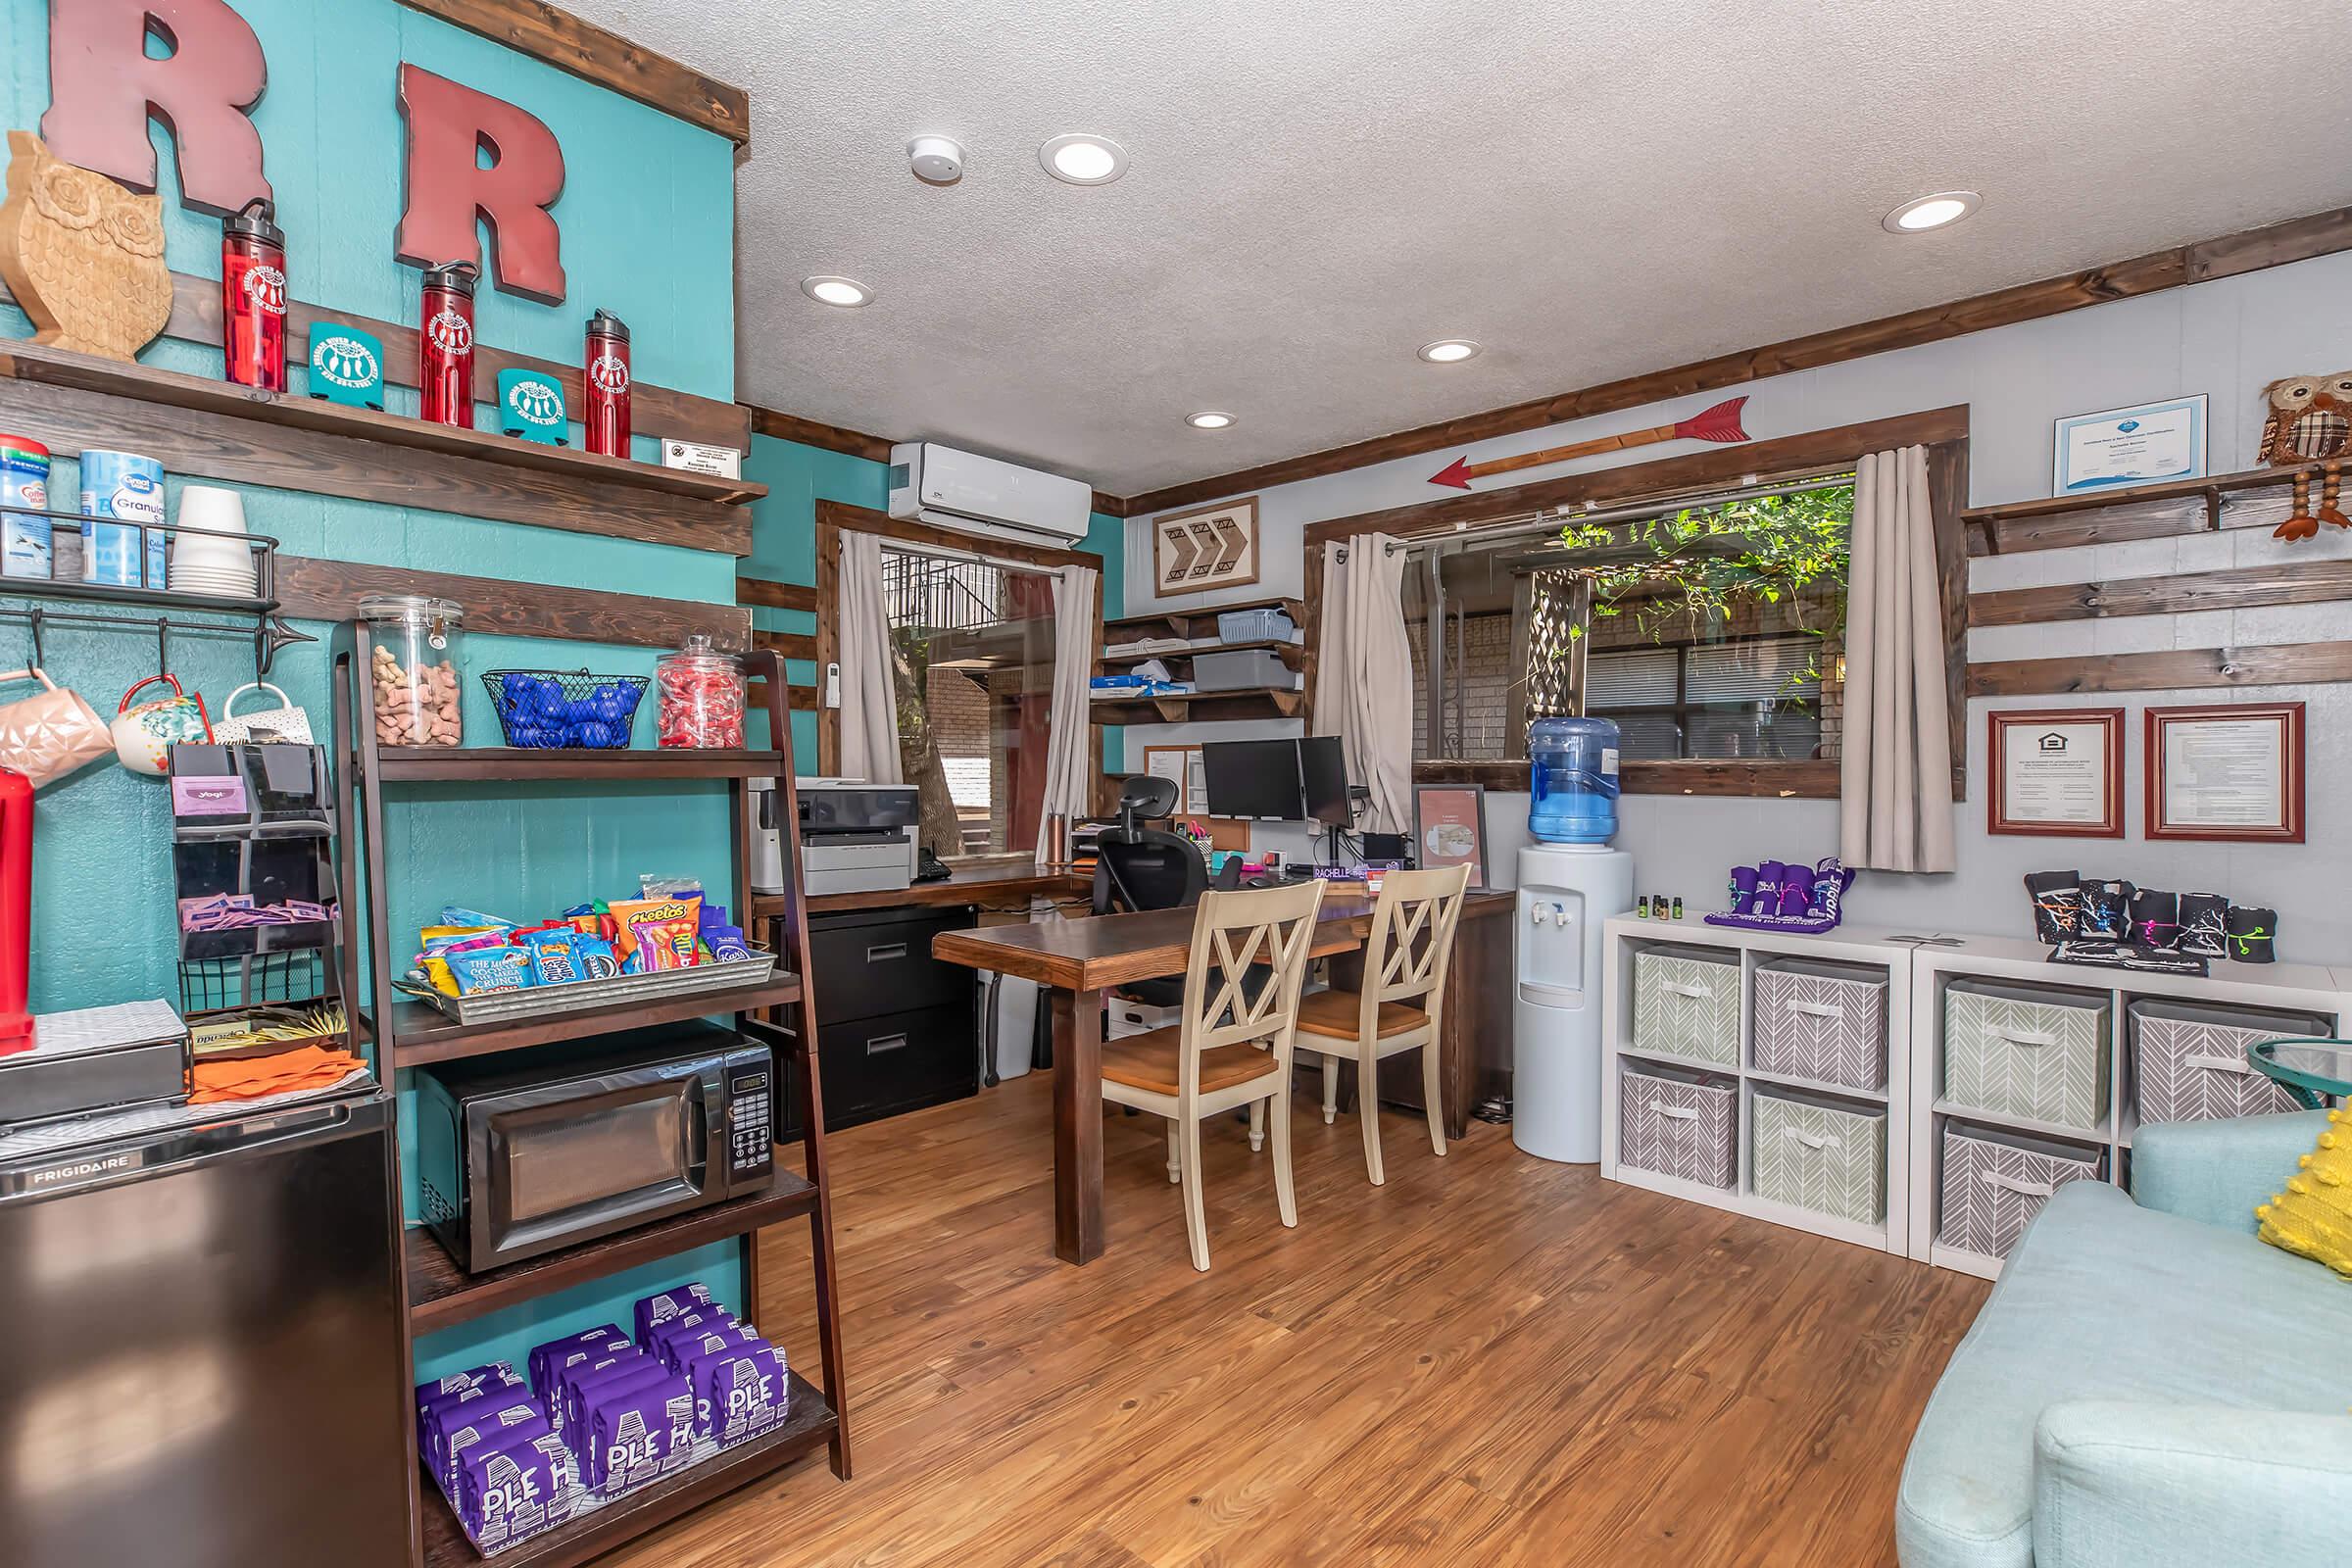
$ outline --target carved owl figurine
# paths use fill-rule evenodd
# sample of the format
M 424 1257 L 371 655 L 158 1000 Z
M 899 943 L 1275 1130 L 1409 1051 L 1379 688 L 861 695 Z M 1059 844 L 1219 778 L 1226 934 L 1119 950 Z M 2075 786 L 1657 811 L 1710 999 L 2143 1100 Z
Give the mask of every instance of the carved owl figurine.
M 172 309 L 172 280 L 165 260 L 160 195 L 139 196 L 102 175 L 56 159 L 35 134 L 11 130 L 6 203 L 0 205 L 0 273 L 37 329 L 34 342 L 127 362 L 163 329 Z
M 2352 458 L 2352 370 L 2326 375 L 2286 377 L 2265 388 L 2268 411 L 2258 457 L 2266 465 L 2286 466 L 2322 463 L 2319 505 L 2312 507 L 2311 476 L 2306 470 L 2293 476 L 2291 513 L 2273 537 L 2290 541 L 2314 536 L 2323 522 L 2337 526 L 2352 526 L 2352 520 L 2340 509 L 2341 460 Z

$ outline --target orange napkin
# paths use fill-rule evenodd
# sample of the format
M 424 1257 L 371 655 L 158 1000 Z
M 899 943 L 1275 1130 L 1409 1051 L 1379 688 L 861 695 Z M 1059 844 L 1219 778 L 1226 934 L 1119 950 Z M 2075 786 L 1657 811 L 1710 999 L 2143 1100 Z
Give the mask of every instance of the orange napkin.
M 200 1061 L 193 1068 L 193 1089 L 188 1102 L 195 1104 L 250 1100 L 289 1091 L 329 1087 L 366 1063 L 365 1059 L 348 1052 L 306 1046 L 271 1055 L 233 1060 Z

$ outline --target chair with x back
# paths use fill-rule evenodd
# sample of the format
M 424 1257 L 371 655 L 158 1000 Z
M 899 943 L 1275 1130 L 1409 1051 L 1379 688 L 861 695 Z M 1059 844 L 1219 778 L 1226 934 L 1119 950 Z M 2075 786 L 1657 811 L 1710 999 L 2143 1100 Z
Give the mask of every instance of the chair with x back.
M 1358 1065 L 1357 1098 L 1369 1176 L 1375 1186 L 1385 1182 L 1377 1110 L 1377 1068 L 1382 1058 L 1421 1049 L 1425 1102 L 1432 1143 L 1439 1156 L 1446 1152 L 1440 1089 L 1440 1031 L 1454 932 L 1466 895 L 1470 867 L 1466 864 L 1447 869 L 1389 872 L 1375 904 L 1372 926 L 1364 953 L 1364 981 L 1361 992 L 1332 989 L 1304 998 L 1298 1009 L 1297 1047 L 1323 1057 L 1324 1122 L 1336 1118 L 1340 1062 L 1350 1059 Z
M 1288 1108 L 1294 1036 L 1300 990 L 1323 895 L 1323 883 L 1317 881 L 1260 890 L 1205 893 L 1198 905 L 1178 1024 L 1105 1043 L 1101 1055 L 1103 1099 L 1169 1119 L 1170 1178 L 1181 1186 L 1192 1259 L 1197 1270 L 1209 1267 L 1201 1179 L 1200 1122 L 1224 1112 L 1269 1101 L 1278 1207 L 1283 1225 L 1297 1225 Z M 1271 975 L 1270 983 L 1252 984 L 1251 970 L 1260 967 Z

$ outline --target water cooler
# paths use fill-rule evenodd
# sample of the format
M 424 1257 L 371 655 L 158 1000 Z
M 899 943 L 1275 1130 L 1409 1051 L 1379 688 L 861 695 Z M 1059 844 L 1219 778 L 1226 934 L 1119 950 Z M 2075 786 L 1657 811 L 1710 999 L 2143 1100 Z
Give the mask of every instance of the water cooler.
M 1531 724 L 1531 834 L 1538 842 L 1519 853 L 1514 956 L 1513 1140 L 1521 1150 L 1550 1160 L 1592 1164 L 1599 1159 L 1603 962 L 1602 923 L 1634 906 L 1634 870 L 1630 854 L 1608 847 L 1615 831 L 1618 785 L 1618 733 L 1606 720 L 1562 717 Z

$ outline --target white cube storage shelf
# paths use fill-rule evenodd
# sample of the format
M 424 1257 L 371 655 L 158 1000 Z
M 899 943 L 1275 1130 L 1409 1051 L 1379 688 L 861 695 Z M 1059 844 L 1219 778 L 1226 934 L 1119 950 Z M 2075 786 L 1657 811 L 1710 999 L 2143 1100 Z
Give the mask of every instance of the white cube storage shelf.
M 2273 1084 L 2228 1065 L 2248 1042 L 2352 1027 L 2352 968 L 2215 962 L 2210 977 L 2156 975 L 2047 962 L 2045 948 L 2025 940 L 1848 926 L 1819 937 L 1614 918 L 1605 925 L 1602 1175 L 1608 1179 L 1991 1278 L 2003 1251 L 2054 1187 L 2080 1178 L 2127 1185 L 2135 1128 L 2145 1122 L 2280 1107 Z M 1700 1080 L 1731 1107 L 1733 1185 L 1719 1188 L 1627 1159 L 1621 1128 L 1628 1075 Z M 1728 1052 L 1712 1039 L 1695 1042 L 1708 1055 L 1652 1044 L 1661 1036 L 1641 1027 L 1639 970 L 1690 984 L 1694 950 L 1739 976 L 1737 1033 Z M 1838 1038 L 1827 1025 L 1868 1017 L 1873 981 L 1882 987 L 1884 1055 Z M 2061 1065 L 2034 1053 L 2073 1053 Z M 1694 1043 L 1687 1034 L 1665 1034 L 1669 1045 Z M 1782 1156 L 1802 1148 L 1812 1166 Z

